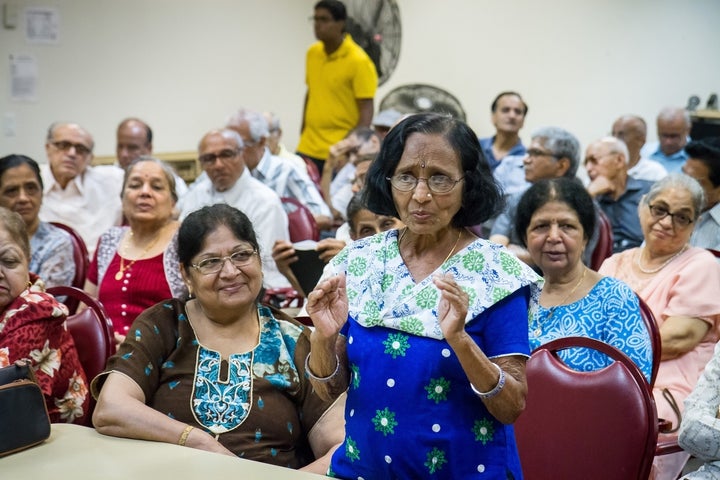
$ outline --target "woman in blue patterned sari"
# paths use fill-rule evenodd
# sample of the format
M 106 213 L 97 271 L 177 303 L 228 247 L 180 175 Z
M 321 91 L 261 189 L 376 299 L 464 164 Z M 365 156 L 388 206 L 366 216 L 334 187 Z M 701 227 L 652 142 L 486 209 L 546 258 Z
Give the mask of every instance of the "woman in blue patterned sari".
M 310 330 L 292 319 L 276 317 L 268 308 L 258 305 L 262 284 L 262 270 L 258 242 L 249 219 L 237 209 L 223 204 L 201 208 L 187 217 L 178 231 L 178 253 L 182 275 L 191 294 L 190 300 L 173 299 L 162 302 L 143 312 L 134 322 L 115 356 L 110 359 L 106 370 L 93 381 L 91 389 L 98 401 L 93 420 L 98 432 L 109 435 L 166 442 L 318 473 L 326 471 L 332 449 L 342 441 L 342 399 L 337 401 L 338 395 L 322 399 L 315 394 L 306 375 L 304 361 L 310 349 Z
M 499 207 L 501 196 L 477 142 L 477 135 L 464 123 L 445 115 L 421 114 L 409 117 L 390 130 L 368 172 L 362 198 L 373 213 L 398 217 L 407 227 L 383 232 L 350 244 L 329 263 L 318 286 L 308 297 L 307 309 L 315 325 L 307 370 L 318 393 L 331 395 L 348 387 L 345 442 L 333 455 L 329 475 L 349 479 L 411 478 L 416 479 L 522 478 L 512 424 L 524 408 L 526 394 L 525 363 L 529 353 L 527 333 L 528 315 L 538 296 L 540 277 L 503 247 L 478 238 L 465 227 L 487 221 Z
M 648 331 L 641 317 L 638 297 L 625 283 L 610 277 L 605 277 L 585 266 L 581 260 L 590 235 L 594 230 L 596 216 L 591 197 L 580 183 L 573 179 L 562 178 L 537 182 L 525 192 L 519 203 L 516 219 L 516 230 L 534 261 L 543 271 L 545 282 L 540 299 L 540 305 L 529 324 L 530 346 L 534 348 L 557 338 L 572 336 L 590 337 L 607 343 L 617 348 L 634 361 L 650 382 L 652 367 L 652 347 Z M 596 370 L 607 365 L 610 360 L 600 352 L 579 348 L 560 351 L 561 358 L 572 368 L 582 371 Z

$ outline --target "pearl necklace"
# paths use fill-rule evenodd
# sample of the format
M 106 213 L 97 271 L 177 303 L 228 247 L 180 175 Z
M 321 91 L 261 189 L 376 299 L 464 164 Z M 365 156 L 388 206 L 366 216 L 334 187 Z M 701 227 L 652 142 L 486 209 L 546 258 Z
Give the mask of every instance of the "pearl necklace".
M 583 267 L 583 272 L 579 280 L 567 295 L 559 302 L 555 306 L 548 308 L 548 315 L 542 323 L 538 317 L 537 328 L 532 332 L 537 339 L 542 333 L 542 324 L 548 322 L 554 314 L 556 310 L 559 306 L 564 305 L 567 301 L 576 291 L 582 283 L 586 275 L 587 271 L 587 267 Z
M 654 269 L 645 269 L 641 264 L 641 257 L 645 247 L 643 247 L 639 250 L 638 254 L 635 258 L 635 263 L 637 267 L 642 273 L 649 274 L 653 274 L 658 272 L 665 267 L 688 248 L 688 246 L 686 243 L 681 249 L 662 264 L 658 267 Z

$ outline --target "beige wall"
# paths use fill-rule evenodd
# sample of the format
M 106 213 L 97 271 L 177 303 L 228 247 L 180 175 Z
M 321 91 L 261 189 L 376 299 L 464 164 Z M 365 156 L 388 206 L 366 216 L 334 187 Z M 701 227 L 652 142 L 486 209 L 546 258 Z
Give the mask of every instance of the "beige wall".
M 155 148 L 158 152 L 193 150 L 204 131 L 222 125 L 228 114 L 238 106 L 276 111 L 283 120 L 287 147 L 293 149 L 297 141 L 304 89 L 304 52 L 313 39 L 309 20 L 314 0 L 121 0 L 1 0 L 19 6 L 56 6 L 61 10 L 61 44 L 54 46 L 25 44 L 22 29 L 0 29 L 0 154 L 22 152 L 44 162 L 43 140 L 47 126 L 54 120 L 73 120 L 85 125 L 95 137 L 97 155 L 109 155 L 114 151 L 114 129 L 121 118 L 131 115 L 146 119 L 156 132 Z M 650 137 L 654 136 L 653 116 L 666 104 L 685 105 L 690 94 L 699 94 L 704 103 L 711 92 L 720 92 L 720 57 L 716 51 L 720 41 L 720 2 L 713 0 L 612 0 L 598 1 L 556 0 L 397 0 L 403 19 L 403 45 L 398 67 L 388 82 L 380 88 L 378 98 L 402 83 L 428 83 L 443 87 L 461 99 L 471 125 L 482 135 L 492 134 L 488 111 L 491 100 L 500 90 L 515 89 L 522 93 L 531 108 L 522 134 L 526 141 L 534 127 L 551 124 L 562 126 L 576 133 L 583 144 L 609 132 L 613 119 L 623 113 L 638 113 L 650 121 Z M 40 73 L 37 102 L 12 102 L 9 98 L 9 53 L 33 54 L 37 59 Z M 17 129 L 15 137 L 5 137 L 2 123 L 5 113 L 15 114 Z

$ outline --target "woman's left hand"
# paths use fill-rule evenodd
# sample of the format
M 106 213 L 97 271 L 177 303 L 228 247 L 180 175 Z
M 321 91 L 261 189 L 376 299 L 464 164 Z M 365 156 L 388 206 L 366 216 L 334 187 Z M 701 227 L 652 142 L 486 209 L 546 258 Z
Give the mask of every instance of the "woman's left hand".
M 438 309 L 438 320 L 444 336 L 448 341 L 465 331 L 465 319 L 467 314 L 469 302 L 469 296 L 457 283 L 451 273 L 434 275 L 433 281 L 436 286 L 441 292 L 441 297 Z

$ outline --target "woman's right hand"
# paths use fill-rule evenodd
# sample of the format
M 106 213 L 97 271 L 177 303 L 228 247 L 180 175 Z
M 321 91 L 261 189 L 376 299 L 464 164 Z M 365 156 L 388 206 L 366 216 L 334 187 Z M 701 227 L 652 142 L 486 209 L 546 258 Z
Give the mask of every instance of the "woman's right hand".
M 324 339 L 334 339 L 340 331 L 347 320 L 348 312 L 348 301 L 345 288 L 346 282 L 344 275 L 336 275 L 319 283 L 316 287 L 308 296 L 306 309 L 313 322 L 314 326 L 313 336 L 318 335 Z
M 229 450 L 210 434 L 197 428 L 194 428 L 187 437 L 186 446 L 189 447 L 229 456 L 238 457 L 234 453 Z

